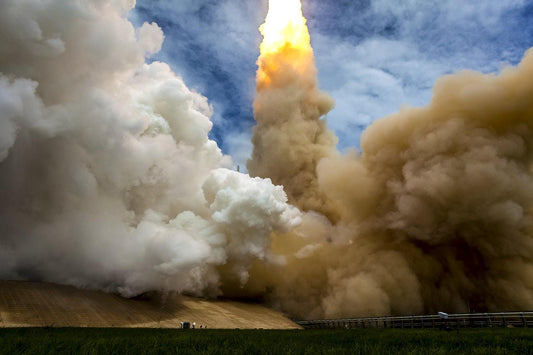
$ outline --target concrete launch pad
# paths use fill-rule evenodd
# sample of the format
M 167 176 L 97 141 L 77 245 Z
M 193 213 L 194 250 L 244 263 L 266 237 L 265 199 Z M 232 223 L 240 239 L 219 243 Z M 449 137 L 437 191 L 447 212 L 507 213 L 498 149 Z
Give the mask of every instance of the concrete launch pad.
M 82 290 L 67 286 L 43 283 L 15 281 L 0 281 L 0 327 L 115 327 L 138 328 L 179 328 L 181 322 L 196 323 L 196 328 L 223 329 L 257 329 L 300 329 L 300 327 L 280 313 L 258 304 L 221 300 L 208 300 L 174 295 L 164 298 L 157 296 L 146 299 L 126 299 L 119 296 L 102 292 Z

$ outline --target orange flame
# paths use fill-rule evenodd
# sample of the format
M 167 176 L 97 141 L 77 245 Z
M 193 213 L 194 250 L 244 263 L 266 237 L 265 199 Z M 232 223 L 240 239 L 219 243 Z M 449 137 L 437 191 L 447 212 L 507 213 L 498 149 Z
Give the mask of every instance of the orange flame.
M 264 39 L 261 45 L 261 55 L 265 55 L 278 52 L 287 47 L 306 51 L 311 50 L 309 34 L 305 19 L 302 13 L 302 6 L 300 0 L 269 0 L 269 10 L 265 22 L 259 29 L 262 34 Z
M 282 67 L 286 68 L 290 68 L 297 73 L 302 73 L 308 70 L 309 66 L 314 60 L 307 23 L 302 13 L 302 6 L 300 0 L 269 0 L 269 10 L 264 23 L 259 29 L 264 38 L 260 47 L 260 56 L 258 62 L 259 69 L 257 75 L 258 90 L 271 86 L 272 82 L 281 79 L 284 75 L 279 75 Z

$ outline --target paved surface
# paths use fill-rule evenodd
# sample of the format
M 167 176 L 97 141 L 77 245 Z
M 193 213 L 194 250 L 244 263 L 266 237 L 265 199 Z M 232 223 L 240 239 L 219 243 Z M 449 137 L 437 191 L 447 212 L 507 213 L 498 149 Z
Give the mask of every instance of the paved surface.
M 196 322 L 196 328 L 204 327 L 226 329 L 240 328 L 245 329 L 299 329 L 298 325 L 277 312 L 261 305 L 222 300 L 206 300 L 180 296 L 155 296 L 148 300 L 126 299 L 116 295 L 93 291 L 80 290 L 73 287 L 51 284 L 15 281 L 0 281 L 0 327 L 137 327 L 160 328 L 179 328 L 181 321 Z

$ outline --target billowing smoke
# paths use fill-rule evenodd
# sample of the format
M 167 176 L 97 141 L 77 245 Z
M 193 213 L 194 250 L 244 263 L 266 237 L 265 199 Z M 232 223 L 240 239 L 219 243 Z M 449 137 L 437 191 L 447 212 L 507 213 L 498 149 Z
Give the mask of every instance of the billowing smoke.
M 505 69 L 499 76 L 464 72 L 442 78 L 436 83 L 432 103 L 426 108 L 409 108 L 373 123 L 362 136 L 362 154 L 354 151 L 342 156 L 335 151 L 329 134 L 320 118 L 330 106 L 316 90 L 316 71 L 312 63 L 312 51 L 301 50 L 301 45 L 292 40 L 294 20 L 281 33 L 284 41 L 272 50 L 262 50 L 259 61 L 258 88 L 255 110 L 258 123 L 254 137 L 254 156 L 248 167 L 252 173 L 272 178 L 285 186 L 291 202 L 304 209 L 325 213 L 329 219 L 311 212 L 304 216 L 303 224 L 290 233 L 273 236 L 273 249 L 283 262 L 275 264 L 256 263 L 247 291 L 252 295 L 266 295 L 283 309 L 303 318 L 414 314 L 446 310 L 451 312 L 523 309 L 533 308 L 533 173 L 533 82 L 533 52 L 529 52 L 518 67 Z M 308 196 L 321 196 L 310 203 Z
M 262 28 L 265 37 L 259 61 L 258 93 L 254 108 L 258 124 L 254 133 L 254 152 L 247 168 L 256 179 L 227 169 L 232 163 L 209 138 L 211 108 L 205 98 L 185 87 L 183 80 L 162 63 L 145 64 L 145 57 L 159 50 L 164 36 L 156 24 L 145 24 L 136 30 L 126 17 L 134 1 L 3 0 L 0 7 L 0 277 L 51 281 L 133 295 L 152 290 L 262 297 L 295 316 L 304 318 L 401 314 L 447 311 L 531 309 L 533 305 L 533 143 L 533 52 L 528 52 L 520 65 L 493 76 L 466 71 L 439 79 L 431 105 L 424 108 L 409 108 L 373 123 L 362 136 L 362 154 L 354 151 L 342 156 L 335 149 L 336 139 L 322 119 L 333 106 L 332 99 L 318 89 L 313 54 L 298 0 L 271 0 L 272 18 Z
M 258 61 L 257 94 L 254 104 L 254 114 L 257 122 L 252 140 L 254 147 L 252 158 L 248 161 L 247 168 L 251 175 L 271 178 L 275 184 L 283 185 L 291 203 L 296 203 L 301 209 L 327 212 L 331 211 L 328 200 L 318 189 L 316 166 L 321 159 L 330 156 L 335 150 L 337 139 L 321 118 L 333 108 L 333 99 L 325 93 L 319 90 L 317 84 L 317 72 L 305 19 L 303 18 L 299 1 L 270 1 L 266 23 L 260 28 L 265 40 L 261 45 L 261 55 Z M 291 27 L 284 29 L 285 22 L 278 23 L 280 17 L 287 17 L 286 21 L 291 21 Z
M 164 34 L 156 24 L 146 24 L 136 30 L 126 17 L 135 1 L 7 0 L 0 3 L 0 229 L 0 278 L 41 280 L 107 290 L 129 296 L 152 290 L 173 291 L 216 295 L 219 291 L 221 266 L 231 263 L 233 268 L 223 271 L 246 281 L 247 271 L 253 260 L 267 258 L 271 230 L 286 230 L 299 222 L 300 212 L 286 203 L 287 199 L 282 187 L 276 187 L 271 182 L 226 170 L 232 163 L 209 138 L 211 108 L 204 97 L 192 91 L 164 63 L 145 64 L 145 56 L 160 50 Z

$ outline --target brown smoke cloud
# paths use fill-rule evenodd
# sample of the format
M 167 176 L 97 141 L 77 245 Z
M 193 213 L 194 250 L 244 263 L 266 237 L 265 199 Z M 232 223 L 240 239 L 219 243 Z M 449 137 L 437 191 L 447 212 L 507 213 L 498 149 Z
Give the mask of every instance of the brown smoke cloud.
M 247 291 L 252 295 L 265 295 L 282 309 L 303 318 L 341 317 L 433 313 L 442 310 L 453 312 L 532 309 L 533 305 L 533 235 L 532 225 L 533 189 L 532 162 L 533 83 L 533 52 L 529 52 L 518 66 L 505 69 L 500 75 L 488 75 L 467 71 L 441 78 L 435 85 L 433 98 L 429 106 L 422 108 L 404 108 L 398 113 L 374 122 L 362 135 L 362 153 L 353 151 L 343 156 L 336 152 L 332 135 L 321 118 L 331 108 L 330 99 L 318 91 L 312 50 L 303 51 L 289 41 L 275 52 L 262 53 L 259 61 L 257 98 L 254 105 L 257 123 L 254 133 L 254 153 L 249 165 L 250 173 L 272 178 L 274 182 L 284 185 L 291 202 L 309 212 L 299 227 L 287 234 L 273 236 L 273 253 L 279 255 L 274 264 L 256 263 Z
M 275 236 L 273 246 L 275 252 L 284 257 L 284 263 L 276 267 L 256 265 L 257 279 L 266 281 L 250 285 L 250 293 L 269 293 L 272 300 L 285 310 L 304 318 L 433 313 L 439 310 L 454 312 L 532 309 L 533 305 L 533 232 L 532 228 L 533 196 L 532 153 L 533 131 L 533 51 L 529 51 L 518 66 L 506 68 L 500 75 L 488 75 L 467 71 L 443 77 L 437 81 L 430 106 L 422 108 L 407 108 L 373 123 L 362 135 L 362 155 L 354 151 L 342 157 L 331 151 L 317 166 L 317 184 L 322 194 L 335 203 L 335 213 L 341 218 L 331 223 L 311 214 L 306 216 L 302 225 L 292 233 Z M 306 130 L 291 131 L 292 142 L 300 141 L 295 136 Z M 287 179 L 296 174 L 291 164 L 287 169 Z M 304 147 L 290 149 L 305 151 Z
M 272 51 L 267 47 L 268 35 L 268 22 L 261 28 L 266 38 L 262 45 L 262 53 L 258 61 L 257 94 L 254 104 L 254 115 L 257 122 L 252 140 L 254 148 L 252 157 L 246 165 L 251 176 L 270 177 L 275 184 L 283 185 L 290 201 L 304 210 L 322 211 L 327 214 L 331 210 L 328 199 L 319 191 L 316 173 L 316 165 L 323 158 L 330 156 L 335 150 L 337 139 L 321 118 L 333 108 L 333 98 L 318 89 L 317 78 L 317 71 L 305 21 L 301 16 L 301 10 L 296 6 L 295 20 L 301 21 L 292 33 L 287 34 L 287 45 Z M 276 15 L 276 4 L 280 12 L 288 11 L 284 3 L 270 2 L 270 16 Z

